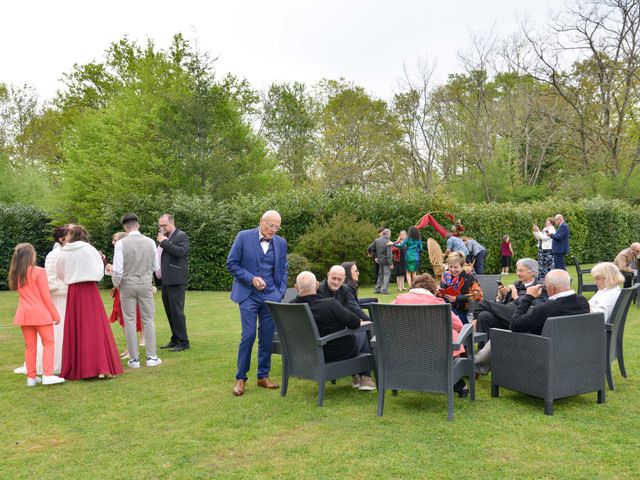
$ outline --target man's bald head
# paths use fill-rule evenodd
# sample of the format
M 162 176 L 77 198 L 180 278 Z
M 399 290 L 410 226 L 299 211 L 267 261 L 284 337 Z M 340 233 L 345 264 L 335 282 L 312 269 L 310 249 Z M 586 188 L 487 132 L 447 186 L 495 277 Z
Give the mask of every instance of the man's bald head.
M 554 269 L 547 273 L 545 277 L 545 285 L 550 296 L 570 290 L 571 286 L 570 284 L 571 280 L 570 275 L 566 271 L 558 269 Z
M 332 266 L 327 275 L 327 284 L 332 292 L 337 291 L 344 283 L 346 277 L 346 273 L 345 268 L 339 265 Z
M 313 295 L 317 293 L 317 281 L 315 276 L 312 272 L 306 271 L 302 271 L 296 278 L 296 287 L 299 296 Z
M 266 238 L 270 240 L 273 236 L 276 233 L 280 230 L 281 226 L 281 219 L 280 215 L 277 211 L 273 210 L 269 210 L 264 213 L 261 218 L 259 227 L 261 235 Z

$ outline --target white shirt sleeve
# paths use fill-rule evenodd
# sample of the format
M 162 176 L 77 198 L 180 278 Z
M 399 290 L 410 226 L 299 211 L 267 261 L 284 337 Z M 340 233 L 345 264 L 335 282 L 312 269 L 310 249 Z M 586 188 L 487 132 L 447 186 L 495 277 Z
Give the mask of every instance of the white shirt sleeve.
M 160 268 L 159 262 L 158 261 L 158 257 L 157 248 L 154 241 L 151 239 L 150 243 L 149 241 L 151 251 L 153 252 L 153 265 L 152 263 L 153 272 L 157 272 Z
M 124 271 L 122 244 L 120 240 L 116 242 L 114 247 L 113 270 L 112 282 L 116 288 L 118 287 L 122 278 Z

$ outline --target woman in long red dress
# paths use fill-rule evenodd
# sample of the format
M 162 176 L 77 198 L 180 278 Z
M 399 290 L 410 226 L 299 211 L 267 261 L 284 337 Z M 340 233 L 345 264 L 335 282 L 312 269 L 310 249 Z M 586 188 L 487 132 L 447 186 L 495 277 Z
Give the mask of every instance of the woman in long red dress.
M 61 249 L 56 266 L 58 277 L 66 283 L 68 287 L 61 376 L 69 380 L 75 380 L 98 377 L 108 377 L 120 374 L 123 370 L 106 312 L 96 284 L 104 275 L 104 266 L 101 254 L 88 242 L 88 234 L 82 225 L 75 225 L 69 229 L 66 245 Z

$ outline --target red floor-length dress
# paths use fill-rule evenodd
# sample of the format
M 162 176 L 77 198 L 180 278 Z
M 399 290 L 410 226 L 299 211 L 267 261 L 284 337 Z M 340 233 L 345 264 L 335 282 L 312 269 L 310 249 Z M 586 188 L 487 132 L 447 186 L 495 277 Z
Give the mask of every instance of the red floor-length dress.
M 100 375 L 116 375 L 123 372 L 121 361 L 101 297 L 98 290 L 96 282 L 88 281 L 68 285 L 68 289 L 64 330 L 64 338 L 61 376 L 68 380 L 77 380 L 96 377 Z

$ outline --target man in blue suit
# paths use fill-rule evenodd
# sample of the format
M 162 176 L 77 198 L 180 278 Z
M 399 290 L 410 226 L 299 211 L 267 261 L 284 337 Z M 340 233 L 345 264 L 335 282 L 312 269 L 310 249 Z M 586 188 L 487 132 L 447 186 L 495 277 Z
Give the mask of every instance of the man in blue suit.
M 548 235 L 552 238 L 552 253 L 554 260 L 555 269 L 566 270 L 566 266 L 564 256 L 569 253 L 569 244 L 570 232 L 568 224 L 564 222 L 564 218 L 561 214 L 557 214 L 554 218 L 554 222 L 557 227 L 555 234 Z
M 276 389 L 280 386 L 270 381 L 269 374 L 271 364 L 272 342 L 274 331 L 274 324 L 264 301 L 280 302 L 287 288 L 288 273 L 287 252 L 287 241 L 275 234 L 281 227 L 281 218 L 278 212 L 272 210 L 264 213 L 257 228 L 238 232 L 227 258 L 226 268 L 234 278 L 231 294 L 231 299 L 240 306 L 242 332 L 238 355 L 236 381 L 232 392 L 236 396 L 243 395 L 250 365 L 252 348 L 255 341 L 257 318 L 259 319 L 258 331 L 258 355 L 257 386 L 269 389 Z

